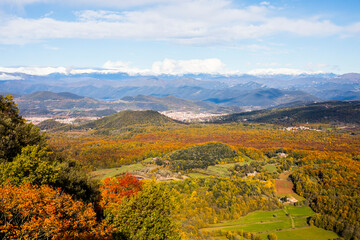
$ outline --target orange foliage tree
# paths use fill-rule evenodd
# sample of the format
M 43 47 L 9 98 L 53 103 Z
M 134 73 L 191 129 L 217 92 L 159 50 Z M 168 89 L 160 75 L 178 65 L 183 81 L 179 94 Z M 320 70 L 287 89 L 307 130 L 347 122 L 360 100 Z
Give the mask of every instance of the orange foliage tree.
M 5 183 L 0 186 L 0 239 L 109 239 L 112 229 L 103 223 L 98 223 L 96 219 L 96 214 L 93 209 L 91 204 L 87 205 L 80 201 L 74 201 L 70 195 L 62 193 L 60 190 L 55 190 L 46 185 L 38 186 L 34 186 L 27 184 L 19 186 L 15 186 L 8 183 Z
M 117 177 L 106 178 L 100 188 L 101 193 L 101 197 L 100 206 L 103 208 L 109 207 L 108 206 L 113 203 L 120 203 L 123 197 L 129 197 L 142 189 L 142 182 L 132 175 L 128 173 Z

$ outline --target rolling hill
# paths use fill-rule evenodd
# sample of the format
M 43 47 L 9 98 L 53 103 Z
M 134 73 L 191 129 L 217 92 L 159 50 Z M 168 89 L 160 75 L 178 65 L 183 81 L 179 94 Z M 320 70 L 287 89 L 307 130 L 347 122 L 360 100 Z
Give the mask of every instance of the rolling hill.
M 266 108 L 288 103 L 299 101 L 319 101 L 320 99 L 316 97 L 306 93 L 302 91 L 294 90 L 281 90 L 273 88 L 256 88 L 258 89 L 242 90 L 235 90 L 229 89 L 220 91 L 212 96 L 214 97 L 204 100 L 206 101 L 220 104 L 224 106 L 257 106 L 262 108 Z
M 288 108 L 283 108 L 267 110 L 263 110 L 232 114 L 217 118 L 214 122 L 218 123 L 231 122 L 251 122 L 281 124 L 306 123 L 339 123 L 360 124 L 360 101 L 329 101 L 331 102 L 314 103 L 306 105 Z
M 150 110 L 142 111 L 133 111 L 125 110 L 97 120 L 89 122 L 80 126 L 82 128 L 88 128 L 100 130 L 107 129 L 116 130 L 114 129 L 119 129 L 131 126 L 145 125 L 146 126 L 160 126 L 168 124 L 177 124 L 180 123 L 155 111 Z
M 62 123 L 61 123 L 53 119 L 47 119 L 49 120 L 45 120 L 39 123 L 37 126 L 40 130 L 47 130 L 63 128 L 71 125 L 66 124 Z
M 48 91 L 39 91 L 16 98 L 15 97 L 15 102 L 16 102 L 21 114 L 25 116 L 50 116 L 48 117 L 57 116 L 69 116 L 73 117 L 84 116 L 95 116 L 100 117 L 115 113 L 116 111 L 112 110 L 105 104 L 100 101 L 94 99 L 81 96 L 72 93 L 66 92 L 55 93 Z
M 122 98 L 121 101 L 117 101 L 115 102 L 126 104 L 127 108 L 133 110 L 140 110 L 145 109 L 157 111 L 169 111 L 169 110 L 181 112 L 184 111 L 188 111 L 200 113 L 205 112 L 219 113 L 223 113 L 235 111 L 239 111 L 241 108 L 233 107 L 226 107 L 220 106 L 216 104 L 202 101 L 196 101 L 179 98 L 173 95 L 163 96 L 165 97 L 148 96 L 142 95 L 138 95 L 133 97 L 129 96 Z
M 56 100 L 62 100 L 69 99 L 74 100 L 83 99 L 84 97 L 68 92 L 64 92 L 56 93 L 49 91 L 40 91 L 36 92 L 23 96 L 22 99 L 30 101 L 37 101 Z

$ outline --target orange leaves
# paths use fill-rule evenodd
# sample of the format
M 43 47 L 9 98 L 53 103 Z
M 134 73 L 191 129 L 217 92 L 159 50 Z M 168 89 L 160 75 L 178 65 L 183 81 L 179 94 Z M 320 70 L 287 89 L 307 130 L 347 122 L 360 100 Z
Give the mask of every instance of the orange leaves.
M 159 127 L 151 130 L 144 128 L 143 132 L 133 132 L 131 137 L 125 138 L 120 132 L 117 136 L 94 135 L 85 134 L 76 136 L 72 133 L 63 133 L 52 136 L 49 141 L 51 145 L 79 161 L 85 165 L 96 167 L 112 167 L 129 164 L 140 161 L 148 157 L 154 157 L 197 144 L 207 143 L 215 141 L 227 144 L 237 148 L 239 147 L 246 148 L 250 147 L 261 150 L 272 148 L 276 149 L 281 148 L 304 150 L 312 150 L 345 152 L 353 154 L 360 154 L 360 140 L 350 135 L 336 132 L 303 130 L 293 131 L 286 131 L 275 126 L 264 126 L 253 124 L 247 127 L 240 124 L 224 124 L 222 125 L 189 125 L 173 128 L 166 128 Z
M 39 186 L 32 186 L 27 184 L 20 186 L 14 186 L 7 183 L 0 186 L 0 236 L 4 236 L 4 239 L 18 239 L 22 238 L 26 239 L 31 238 L 48 239 L 108 239 L 111 229 L 103 223 L 96 223 L 96 214 L 93 209 L 91 204 L 87 205 L 79 201 L 74 201 L 71 196 L 60 192 L 60 190 L 55 190 L 45 185 Z
M 100 188 L 101 194 L 100 206 L 104 208 L 108 207 L 111 204 L 116 203 L 120 203 L 123 197 L 129 197 L 134 194 L 141 190 L 142 190 L 142 182 L 132 175 L 127 173 L 128 174 L 123 175 L 119 177 L 106 178 L 103 184 Z

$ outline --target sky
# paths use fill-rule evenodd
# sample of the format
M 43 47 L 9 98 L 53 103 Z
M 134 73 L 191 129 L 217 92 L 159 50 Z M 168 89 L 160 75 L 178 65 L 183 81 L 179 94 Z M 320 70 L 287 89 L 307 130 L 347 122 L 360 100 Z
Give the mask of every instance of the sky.
M 131 74 L 177 74 L 194 73 L 223 74 L 275 74 L 280 73 L 289 74 L 331 72 L 339 74 L 351 72 L 360 72 L 360 0 L 276 0 L 270 1 L 226 0 L 0 0 L 0 73 L 0 80 L 14 77 L 4 73 L 19 72 L 43 75 L 54 72 L 75 73 L 96 71 L 105 72 L 125 72 Z

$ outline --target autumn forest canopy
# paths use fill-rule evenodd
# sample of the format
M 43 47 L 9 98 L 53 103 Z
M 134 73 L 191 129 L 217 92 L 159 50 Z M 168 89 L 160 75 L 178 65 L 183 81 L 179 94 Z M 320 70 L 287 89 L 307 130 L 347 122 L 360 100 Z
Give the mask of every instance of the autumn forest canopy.
M 316 121 L 306 124 L 308 117 L 318 118 L 312 114 L 301 114 L 274 110 L 272 115 L 261 111 L 250 114 L 230 115 L 216 120 L 211 123 L 183 123 L 164 116 L 154 111 L 124 111 L 85 124 L 73 125 L 60 124 L 49 121 L 43 123 L 48 129 L 45 133 L 21 117 L 11 95 L 0 97 L 0 239 L 258 239 L 339 239 L 354 240 L 360 238 L 360 134 L 357 117 L 358 104 L 352 113 L 350 105 L 332 109 L 334 114 L 352 119 L 351 125 L 338 125 L 339 118 L 335 118 L 332 124 Z M 284 112 L 295 115 L 293 119 L 284 119 Z M 310 110 L 318 109 L 323 106 L 313 105 Z

